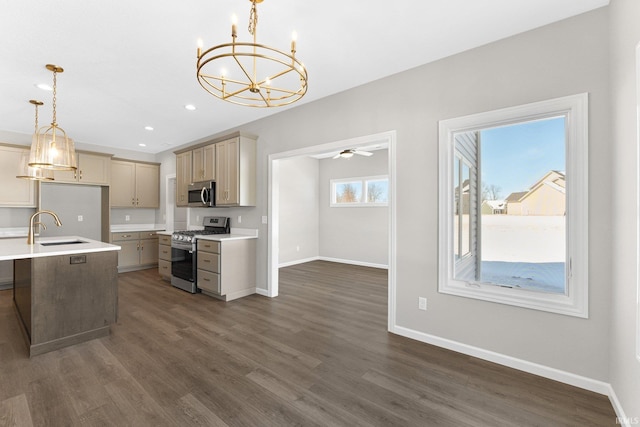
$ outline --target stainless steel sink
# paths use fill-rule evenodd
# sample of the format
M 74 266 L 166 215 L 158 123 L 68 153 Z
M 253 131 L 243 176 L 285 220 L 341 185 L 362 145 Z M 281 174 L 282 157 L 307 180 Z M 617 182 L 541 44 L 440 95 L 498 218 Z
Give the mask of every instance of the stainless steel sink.
M 54 246 L 61 245 L 80 244 L 87 243 L 89 242 L 79 240 L 75 239 L 77 240 L 59 241 L 44 242 L 40 242 L 38 243 L 42 246 Z

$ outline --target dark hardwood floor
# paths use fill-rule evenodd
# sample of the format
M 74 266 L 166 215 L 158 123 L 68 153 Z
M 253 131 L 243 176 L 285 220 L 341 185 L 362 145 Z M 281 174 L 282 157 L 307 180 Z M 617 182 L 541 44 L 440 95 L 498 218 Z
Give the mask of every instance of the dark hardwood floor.
M 110 336 L 29 359 L 12 306 L 12 291 L 0 291 L 0 426 L 193 426 L 396 426 L 615 426 L 615 413 L 606 397 L 388 333 L 386 329 L 387 302 L 386 271 L 319 261 L 280 269 L 280 297 L 273 299 L 255 295 L 226 303 L 201 295 L 193 295 L 177 290 L 159 278 L 155 269 L 119 275 L 119 319 Z

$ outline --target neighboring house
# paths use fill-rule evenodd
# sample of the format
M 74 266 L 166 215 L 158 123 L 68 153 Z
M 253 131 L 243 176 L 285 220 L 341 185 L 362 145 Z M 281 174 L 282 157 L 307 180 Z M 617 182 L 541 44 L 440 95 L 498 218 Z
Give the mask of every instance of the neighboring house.
M 486 200 L 482 202 L 481 209 L 481 215 L 485 215 L 506 214 L 507 209 L 506 200 Z
M 507 206 L 506 213 L 509 215 L 522 215 L 520 199 L 525 196 L 528 192 L 514 192 L 509 195 L 505 200 Z
M 565 177 L 564 172 L 556 171 L 550 171 L 533 185 L 527 192 L 519 192 L 510 194 L 506 199 L 507 205 L 507 214 L 512 215 L 540 215 L 551 216 L 564 215 L 566 211 L 566 200 Z

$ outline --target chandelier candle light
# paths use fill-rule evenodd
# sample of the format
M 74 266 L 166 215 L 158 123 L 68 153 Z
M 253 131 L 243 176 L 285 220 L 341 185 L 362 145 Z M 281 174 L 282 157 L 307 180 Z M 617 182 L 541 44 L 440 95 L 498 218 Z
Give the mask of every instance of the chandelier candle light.
M 30 152 L 25 151 L 21 160 L 21 168 L 22 174 L 15 177 L 19 178 L 31 180 L 54 181 L 53 170 L 40 168 L 30 167 L 29 164 Z M 35 124 L 34 133 L 32 137 L 32 142 L 37 141 L 38 133 L 38 107 L 43 105 L 43 102 L 36 100 L 31 100 L 28 102 L 35 106 Z
M 275 107 L 287 105 L 297 101 L 307 92 L 308 75 L 304 66 L 296 57 L 296 33 L 294 32 L 291 44 L 291 53 L 289 54 L 277 49 L 257 43 L 257 26 L 258 20 L 257 5 L 264 0 L 250 0 L 252 4 L 250 15 L 248 30 L 253 37 L 253 43 L 245 42 L 237 42 L 237 17 L 232 18 L 231 43 L 220 44 L 203 51 L 202 40 L 198 40 L 197 57 L 197 78 L 202 87 L 216 97 L 235 104 L 254 107 Z
M 32 142 L 29 163 L 31 167 L 55 170 L 76 170 L 77 168 L 75 148 L 73 140 L 67 137 L 66 132 L 56 123 L 56 97 L 57 93 L 56 86 L 56 74 L 64 72 L 63 68 L 47 63 L 46 68 L 53 72 L 53 117 L 51 126 L 39 129 L 36 136 Z

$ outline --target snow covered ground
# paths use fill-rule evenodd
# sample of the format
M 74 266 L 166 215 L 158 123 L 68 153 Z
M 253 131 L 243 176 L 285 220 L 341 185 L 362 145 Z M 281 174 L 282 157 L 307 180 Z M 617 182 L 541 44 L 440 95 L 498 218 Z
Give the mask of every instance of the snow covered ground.
M 546 292 L 565 293 L 565 216 L 523 216 L 501 215 L 482 215 L 481 249 L 482 265 L 482 281 Z

